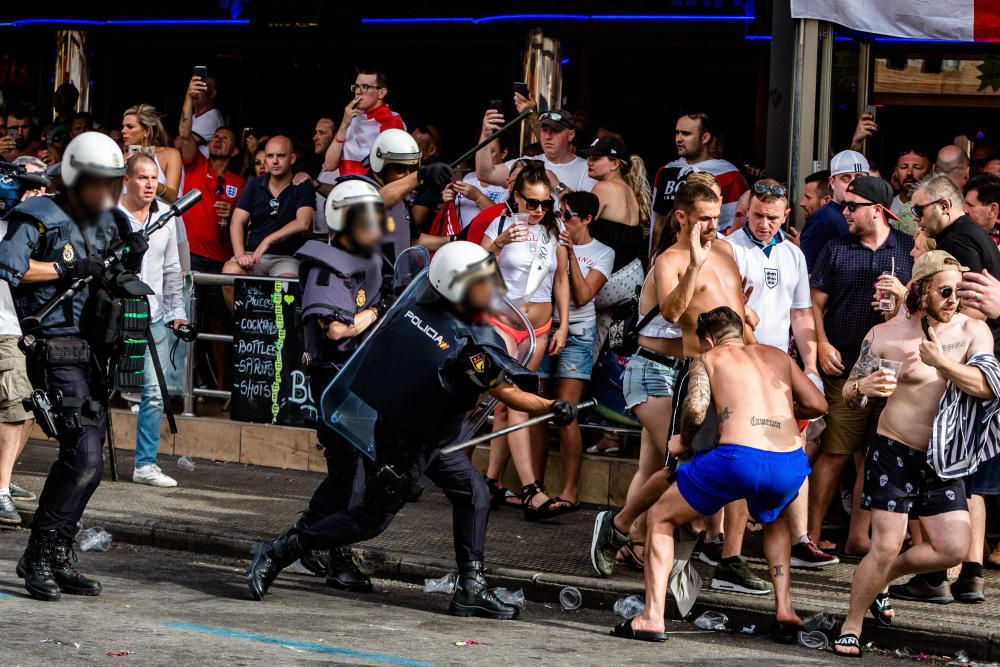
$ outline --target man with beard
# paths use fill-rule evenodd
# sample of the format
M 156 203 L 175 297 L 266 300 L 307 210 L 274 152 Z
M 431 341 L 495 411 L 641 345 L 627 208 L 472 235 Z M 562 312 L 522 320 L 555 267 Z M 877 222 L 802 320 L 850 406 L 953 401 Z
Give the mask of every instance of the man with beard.
M 938 249 L 948 252 L 973 273 L 987 272 L 994 277 L 1000 277 L 1000 252 L 987 233 L 978 227 L 966 211 L 964 198 L 950 175 L 936 173 L 920 181 L 912 191 L 911 200 L 915 221 L 936 244 Z M 966 479 L 972 535 L 971 546 L 958 580 L 949 585 L 944 572 L 940 571 L 916 577 L 906 584 L 891 587 L 890 593 L 897 598 L 944 603 L 957 599 L 962 602 L 979 602 L 985 600 L 982 567 L 985 537 L 986 515 L 984 497 L 1000 495 L 1000 460 L 991 460 L 983 463 L 973 475 Z M 993 355 L 1000 353 L 1000 321 L 990 319 L 987 323 L 993 337 Z M 969 316 L 984 319 L 983 315 L 970 311 Z
M 910 194 L 916 183 L 926 175 L 930 168 L 929 159 L 925 151 L 914 148 L 907 148 L 899 152 L 893 176 L 898 183 L 900 190 L 893 200 L 890 209 L 897 216 L 898 221 L 893 224 L 894 228 L 914 236 L 916 226 L 912 214 L 910 202 Z
M 966 363 L 977 354 L 991 355 L 994 344 L 989 329 L 980 321 L 958 314 L 958 285 L 966 268 L 949 253 L 939 250 L 924 253 L 915 263 L 906 300 L 907 314 L 874 327 L 865 338 L 860 355 L 842 392 L 847 405 L 859 410 L 872 398 L 886 398 L 886 404 L 867 454 L 861 508 L 871 512 L 872 546 L 854 574 L 849 611 L 833 650 L 839 655 L 860 655 L 862 622 L 867 609 L 884 624 L 892 620 L 885 587 L 890 581 L 906 574 L 941 570 L 961 562 L 968 552 L 970 540 L 969 514 L 963 479 L 942 480 L 926 460 L 938 404 L 949 382 L 963 392 L 979 399 L 994 398 L 982 369 Z M 909 518 L 919 519 L 926 539 L 900 554 Z

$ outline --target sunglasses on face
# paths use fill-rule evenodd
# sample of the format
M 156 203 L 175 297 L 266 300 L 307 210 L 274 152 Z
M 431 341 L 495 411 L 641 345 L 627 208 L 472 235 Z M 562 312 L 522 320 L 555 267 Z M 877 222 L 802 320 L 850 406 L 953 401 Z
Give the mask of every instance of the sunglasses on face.
M 877 205 L 876 203 L 870 202 L 847 202 L 844 207 L 852 213 L 856 212 L 858 208 Z
M 758 182 L 753 185 L 753 192 L 758 195 L 765 195 L 769 194 L 775 197 L 785 197 L 787 193 L 787 189 L 785 187 L 778 185 L 771 185 L 764 183 Z
M 943 299 L 947 300 L 951 298 L 956 295 L 956 288 L 949 286 L 945 286 L 947 287 L 934 288 L 941 296 Z
M 540 210 L 549 211 L 553 209 L 554 202 L 552 198 L 548 198 L 543 200 L 525 197 L 522 193 L 517 194 L 524 200 L 526 210 Z
M 934 205 L 938 204 L 942 205 L 942 209 L 945 201 L 944 199 L 939 199 L 922 205 L 918 205 L 914 204 L 911 208 L 913 215 L 917 218 L 921 218 L 923 215 L 926 209 Z
M 563 220 L 568 222 L 573 218 L 578 216 L 578 213 L 567 209 L 560 211 L 560 215 Z

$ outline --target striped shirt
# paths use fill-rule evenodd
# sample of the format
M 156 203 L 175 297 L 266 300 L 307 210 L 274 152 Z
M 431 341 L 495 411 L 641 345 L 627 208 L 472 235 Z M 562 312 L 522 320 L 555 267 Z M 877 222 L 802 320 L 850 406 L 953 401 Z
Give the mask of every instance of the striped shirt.
M 941 479 L 961 478 L 976 472 L 979 465 L 1000 454 L 1000 379 L 1000 364 L 995 356 L 988 354 L 976 354 L 966 364 L 981 369 L 994 396 L 991 400 L 982 400 L 964 393 L 954 383 L 949 382 L 939 404 L 927 453 L 927 462 Z

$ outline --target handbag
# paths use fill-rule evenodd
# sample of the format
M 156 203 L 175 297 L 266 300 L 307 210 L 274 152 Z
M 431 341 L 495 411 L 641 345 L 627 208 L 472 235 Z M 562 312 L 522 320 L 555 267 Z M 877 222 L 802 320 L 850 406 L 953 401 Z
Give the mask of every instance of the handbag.
M 659 312 L 659 308 L 655 306 L 639 320 L 638 315 L 638 308 L 641 286 L 638 286 L 634 297 L 614 307 L 612 314 L 612 321 L 608 334 L 608 347 L 618 355 L 630 357 L 638 350 L 638 339 L 639 331 L 651 322 Z

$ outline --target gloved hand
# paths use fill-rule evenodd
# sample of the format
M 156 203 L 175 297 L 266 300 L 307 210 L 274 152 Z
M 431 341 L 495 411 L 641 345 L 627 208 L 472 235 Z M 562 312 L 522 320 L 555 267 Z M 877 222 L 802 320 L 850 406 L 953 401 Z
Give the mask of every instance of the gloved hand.
M 132 233 L 125 237 L 124 241 L 129 251 L 123 255 L 122 261 L 126 268 L 132 271 L 138 271 L 141 267 L 141 262 L 143 255 L 149 247 L 149 243 L 142 231 L 132 232 Z
M 63 275 L 72 279 L 81 279 L 89 276 L 98 277 L 105 272 L 104 259 L 98 255 L 91 255 L 86 257 L 80 258 L 71 264 L 66 262 L 61 262 L 60 264 L 63 270 Z
M 567 402 L 559 399 L 554 400 L 550 409 L 554 416 L 552 420 L 557 426 L 563 426 L 569 424 L 577 418 L 578 411 L 576 405 Z
M 421 185 L 432 185 L 441 189 L 451 181 L 453 173 L 453 169 L 448 165 L 444 163 L 434 163 L 420 166 L 418 172 L 418 180 Z

